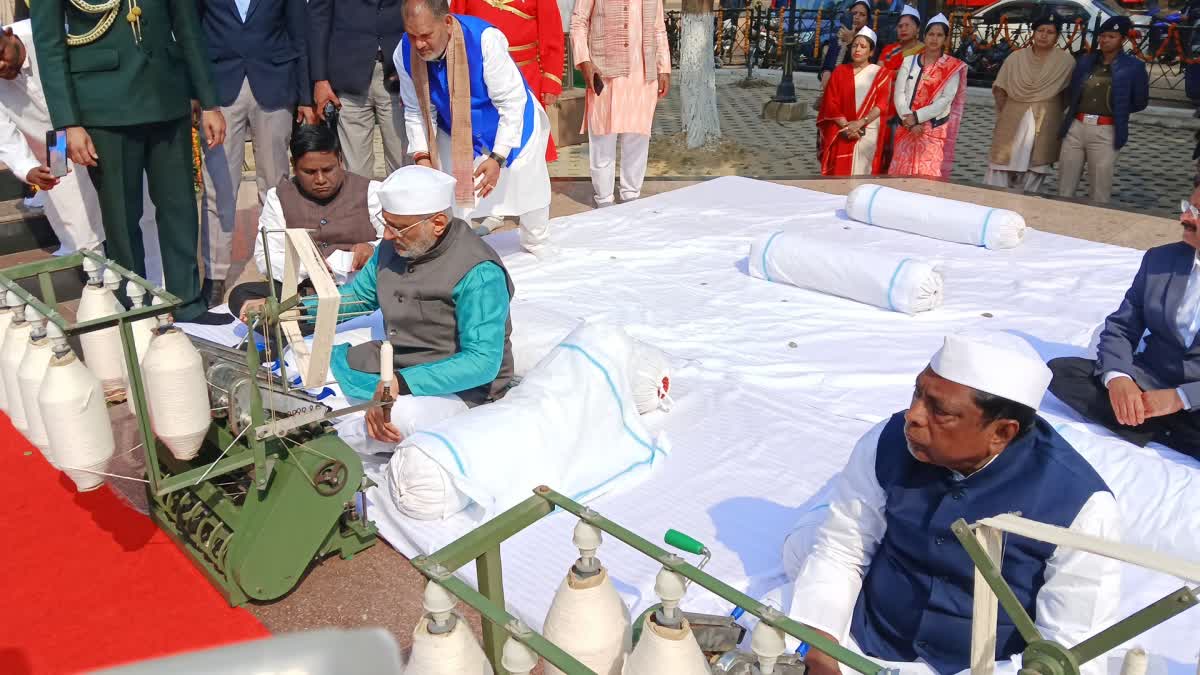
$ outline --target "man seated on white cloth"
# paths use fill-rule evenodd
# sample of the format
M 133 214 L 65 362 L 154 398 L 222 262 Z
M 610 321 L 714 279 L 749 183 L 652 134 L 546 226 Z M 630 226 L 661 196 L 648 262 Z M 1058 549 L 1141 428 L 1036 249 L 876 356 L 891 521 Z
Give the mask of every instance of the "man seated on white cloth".
M 276 297 L 282 297 L 285 253 L 283 228 L 306 228 L 337 282 L 346 283 L 371 260 L 384 230 L 378 193 L 381 183 L 347 171 L 336 131 L 325 125 L 302 125 L 295 130 L 290 143 L 293 176 L 284 178 L 266 193 L 266 200 L 259 219 L 259 227 L 268 230 L 266 251 L 261 235 L 255 238 L 254 258 L 260 273 L 274 282 Z M 251 310 L 263 305 L 270 292 L 267 282 L 250 281 L 235 286 L 229 294 L 229 311 L 244 321 Z M 300 275 L 306 295 L 314 292 L 302 269 Z M 303 323 L 300 330 L 307 335 L 313 332 L 312 323 Z
M 550 253 L 549 234 L 550 183 L 545 154 L 550 132 L 549 118 L 525 82 L 511 56 L 505 34 L 479 18 L 450 14 L 446 0 L 406 0 L 403 7 L 405 32 L 393 56 L 413 163 L 443 170 L 457 178 L 454 214 L 461 218 L 485 218 L 484 231 L 497 228 L 505 216 L 519 216 L 522 248 L 540 257 Z
M 1095 470 L 1036 411 L 1052 375 L 1039 356 L 1024 340 L 1004 332 L 972 336 L 951 335 L 917 378 L 910 408 L 877 425 L 859 440 L 844 470 L 834 480 L 829 513 L 820 526 L 793 531 L 784 546 L 784 566 L 795 579 L 791 616 L 871 658 L 894 663 L 919 661 L 938 673 L 954 673 L 969 668 L 974 567 L 949 527 L 960 517 L 969 522 L 1014 511 L 1027 518 L 1114 540 L 1120 537 L 1116 500 Z M 1117 620 L 1119 573 L 1116 561 L 1011 535 L 1004 550 L 1003 577 L 1045 638 L 1071 646 Z M 1026 644 L 1002 610 L 994 657 L 1002 662 L 1023 651 Z M 837 663 L 813 648 L 805 658 L 811 675 L 837 673 Z M 1103 667 L 1097 659 L 1084 666 L 1084 672 Z
M 397 398 L 389 421 L 380 407 L 366 413 L 367 435 L 393 445 L 422 425 L 435 422 L 503 396 L 513 376 L 509 310 L 513 287 L 500 257 L 464 221 L 450 217 L 455 178 L 434 169 L 411 165 L 394 171 L 377 191 L 385 224 L 383 241 L 361 271 L 342 290 L 342 305 L 352 312 L 380 309 L 387 337 L 393 349 Z M 380 400 L 383 391 L 379 375 L 381 341 L 335 345 L 329 367 L 346 397 Z

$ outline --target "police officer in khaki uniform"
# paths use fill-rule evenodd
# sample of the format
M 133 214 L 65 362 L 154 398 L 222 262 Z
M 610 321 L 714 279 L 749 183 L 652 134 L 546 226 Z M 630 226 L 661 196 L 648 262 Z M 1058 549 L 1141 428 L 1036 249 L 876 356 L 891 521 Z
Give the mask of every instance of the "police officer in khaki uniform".
M 199 100 L 204 134 L 210 148 L 222 144 L 225 129 L 208 66 L 194 0 L 35 0 L 30 6 L 34 40 L 42 64 L 40 73 L 53 127 L 66 130 L 68 154 L 75 163 L 86 166 L 99 195 L 107 242 L 107 255 L 119 264 L 144 275 L 145 254 L 138 223 L 142 213 L 143 175 L 147 177 L 150 196 L 156 208 L 166 289 L 184 301 L 175 311 L 176 320 L 222 323 L 234 320 L 231 316 L 210 314 L 201 296 L 198 256 L 199 221 L 193 179 L 191 135 L 192 99 Z

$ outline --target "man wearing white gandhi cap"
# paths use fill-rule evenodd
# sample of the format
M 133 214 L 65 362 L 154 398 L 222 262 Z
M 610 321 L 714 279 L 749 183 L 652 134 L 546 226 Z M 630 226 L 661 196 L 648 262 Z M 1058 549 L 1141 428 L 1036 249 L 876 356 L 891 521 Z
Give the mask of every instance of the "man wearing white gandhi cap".
M 366 434 L 380 442 L 395 444 L 424 424 L 432 423 L 503 396 L 512 378 L 509 307 L 514 287 L 500 258 L 466 223 L 450 215 L 454 197 L 455 178 L 428 167 L 406 166 L 393 172 L 377 190 L 385 225 L 383 239 L 370 261 L 342 291 L 342 304 L 353 303 L 354 311 L 380 309 L 388 342 L 392 345 L 397 399 L 387 420 L 383 408 L 373 408 L 365 415 Z M 383 392 L 379 376 L 381 340 L 357 345 L 335 345 L 329 365 L 346 397 L 378 400 Z
M 973 564 L 949 528 L 959 517 L 969 521 L 1015 511 L 1027 518 L 1111 539 L 1120 539 L 1117 503 L 1100 475 L 1036 412 L 1052 376 L 1037 352 L 1021 338 L 1004 332 L 972 335 L 950 335 L 917 379 L 909 408 L 876 425 L 857 444 L 844 470 L 833 479 L 820 506 L 809 511 L 784 544 L 784 568 L 795 581 L 788 614 L 856 651 L 906 672 L 956 673 L 970 667 Z M 1045 639 L 1072 646 L 1116 620 L 1119 574 L 1115 561 L 1018 537 L 1009 537 L 1003 556 L 1002 574 Z M 1016 671 L 1025 642 L 1002 611 L 995 651 L 999 672 Z M 810 675 L 837 673 L 837 662 L 813 648 L 806 657 Z M 1083 671 L 1105 672 L 1100 658 L 1083 666 Z

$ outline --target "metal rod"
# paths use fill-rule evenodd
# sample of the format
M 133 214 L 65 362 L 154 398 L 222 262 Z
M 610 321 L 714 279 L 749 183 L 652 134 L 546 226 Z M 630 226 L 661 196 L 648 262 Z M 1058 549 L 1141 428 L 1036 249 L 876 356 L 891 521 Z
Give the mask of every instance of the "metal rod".
M 48 307 L 57 307 L 57 302 L 56 295 L 53 288 L 52 277 L 51 273 L 47 272 L 43 272 L 38 274 L 38 279 L 43 301 Z
M 1185 586 L 1083 641 L 1070 650 L 1081 665 L 1097 657 L 1140 634 L 1168 620 L 1178 614 L 1196 605 L 1199 601 L 1193 592 Z
M 482 594 L 497 606 L 501 607 L 505 606 L 500 548 L 500 543 L 496 544 L 476 559 L 476 566 L 479 590 Z M 495 675 L 508 675 L 501 665 L 502 650 L 506 635 L 501 626 L 492 622 L 484 622 L 482 626 L 483 647 L 485 654 L 493 665 Z
M 136 342 L 132 332 L 132 322 L 122 319 L 119 323 L 119 332 L 126 362 L 127 384 L 127 399 L 137 418 L 137 424 L 141 439 L 145 457 L 149 489 L 152 494 L 161 494 L 160 489 L 165 478 L 158 457 L 156 440 L 152 428 L 139 357 L 137 353 Z
M 482 555 L 492 547 L 496 546 L 553 511 L 554 506 L 541 496 L 532 496 L 497 516 L 480 528 L 475 529 L 452 543 L 428 556 L 419 557 L 412 561 L 423 573 L 437 564 L 452 572 Z
M 976 568 L 987 583 L 1027 644 L 1042 640 L 1042 637 L 1034 623 L 1003 577 L 1000 569 L 990 558 L 979 543 L 965 520 L 960 518 L 952 524 L 951 530 L 974 563 Z

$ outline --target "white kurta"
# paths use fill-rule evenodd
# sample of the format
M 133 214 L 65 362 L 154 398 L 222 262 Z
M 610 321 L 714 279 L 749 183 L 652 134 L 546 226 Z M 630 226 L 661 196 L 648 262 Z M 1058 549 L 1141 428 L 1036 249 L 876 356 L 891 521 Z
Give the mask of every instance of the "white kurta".
M 548 207 L 551 197 L 549 177 L 545 156 L 550 130 L 548 116 L 538 101 L 534 100 L 534 129 L 521 154 L 502 170 L 496 187 L 485 199 L 477 199 L 474 209 L 455 208 L 455 216 L 462 218 L 477 218 L 491 216 L 517 216 Z M 527 92 L 523 77 L 509 54 L 507 38 L 496 28 L 487 28 L 481 36 L 483 78 L 499 117 L 493 151 L 502 155 L 509 155 L 512 148 L 518 145 L 523 134 L 523 121 Z M 410 154 L 428 151 L 425 128 L 414 85 L 405 69 L 402 42 L 393 56 L 398 75 L 400 96 L 403 103 Z M 441 169 L 449 174 L 453 172 L 449 131 L 439 128 L 436 135 Z M 474 160 L 476 166 L 486 159 L 486 155 L 478 155 Z M 472 63 L 470 67 L 473 71 L 481 65 Z
M 1032 109 L 1029 109 L 1022 117 L 1012 142 L 1010 162 L 1006 165 L 990 163 L 985 178 L 985 184 L 1001 187 L 1021 188 L 1035 192 L 1039 190 L 1045 176 L 1051 173 L 1052 165 L 1029 166 L 1036 136 L 1035 123 Z M 1036 174 L 1030 177 L 1027 173 Z
M 886 531 L 885 494 L 875 475 L 877 444 L 887 421 L 875 426 L 859 440 L 845 468 L 832 482 L 829 508 L 823 512 L 823 522 L 811 516 L 790 535 L 784 547 L 784 567 L 796 578 L 788 613 L 797 620 L 829 633 L 847 646 L 850 620 L 866 573 Z M 1119 563 L 1111 559 L 1060 546 L 1047 561 L 1044 583 L 1036 598 L 1036 626 L 1045 639 L 1072 646 L 1118 620 L 1120 581 Z M 1121 530 L 1117 505 L 1112 493 L 1100 492 L 1093 494 L 1078 513 L 1070 529 L 1111 540 L 1121 540 Z M 1107 671 L 1105 659 L 1096 659 L 1081 667 L 1085 675 L 1103 675 Z M 997 673 L 1015 673 L 1018 667 L 1013 660 L 998 664 Z
M 852 175 L 868 175 L 872 173 L 872 167 L 878 145 L 880 124 L 881 120 L 877 119 L 864 128 L 864 134 L 855 145 L 852 163 Z M 855 91 L 855 108 L 859 110 L 870 91 L 881 65 L 873 64 L 868 64 L 854 75 Z
M 279 281 L 283 282 L 285 237 L 282 231 L 286 226 L 283 210 L 277 195 L 277 187 L 267 190 L 266 199 L 259 218 L 260 233 L 256 233 L 255 241 L 254 258 L 259 272 L 265 277 L 270 276 Z M 326 258 L 335 280 L 339 285 L 349 283 L 353 278 L 354 273 L 352 269 L 353 253 L 346 251 L 335 251 Z M 383 235 L 384 229 L 381 204 L 378 197 L 378 191 L 382 182 L 373 180 L 368 183 L 367 194 L 367 207 L 371 222 L 377 234 L 377 240 L 372 244 L 377 246 Z M 267 240 L 268 250 L 264 252 L 261 228 L 268 229 Z M 308 273 L 301 269 L 298 276 L 301 281 L 308 277 Z M 267 271 L 267 252 L 270 254 L 271 274 Z
M 14 80 L 0 80 L 0 160 L 23 182 L 29 171 L 45 164 L 45 133 L 53 129 L 41 84 L 29 19 L 12 24 L 13 33 L 23 44 L 26 50 L 26 60 Z M 62 246 L 55 255 L 65 255 L 80 249 L 96 249 L 104 240 L 103 224 L 97 195 L 85 168 L 71 163 L 69 173 L 60 179 L 59 184 L 45 193 L 46 201 L 44 212 Z M 143 190 L 144 213 L 140 223 L 146 252 L 147 275 L 152 281 L 161 282 L 162 275 L 154 208 L 149 198 L 148 189 Z

